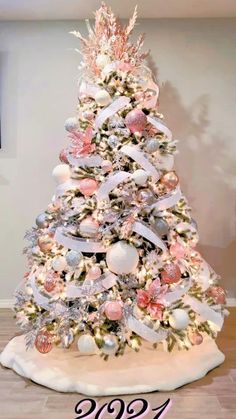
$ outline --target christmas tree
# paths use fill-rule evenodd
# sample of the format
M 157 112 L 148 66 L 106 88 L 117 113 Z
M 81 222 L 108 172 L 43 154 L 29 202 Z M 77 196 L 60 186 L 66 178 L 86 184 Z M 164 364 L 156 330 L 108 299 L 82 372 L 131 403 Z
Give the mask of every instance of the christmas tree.
M 79 87 L 77 115 L 66 120 L 65 127 L 68 133 L 69 144 L 60 154 L 61 163 L 52 172 L 57 184 L 55 195 L 45 211 L 36 218 L 36 225 L 25 235 L 31 244 L 24 250 L 28 258 L 29 269 L 25 276 L 23 286 L 17 290 L 15 308 L 17 322 L 25 333 L 27 349 L 34 346 L 43 354 L 52 350 L 55 345 L 67 348 L 76 343 L 80 354 L 99 354 L 103 357 L 123 355 L 127 346 L 136 351 L 141 350 L 142 341 L 148 341 L 155 348 L 160 345 L 170 352 L 173 348 L 186 349 L 201 344 L 207 334 L 214 339 L 222 326 L 225 311 L 225 292 L 218 284 L 219 278 L 204 260 L 196 249 L 198 238 L 197 228 L 187 201 L 181 191 L 178 176 L 173 169 L 176 144 L 158 109 L 158 86 L 151 73 L 144 63 L 147 54 L 140 51 L 145 37 L 141 34 L 134 44 L 130 39 L 136 20 L 136 9 L 127 26 L 123 27 L 107 5 L 103 4 L 96 13 L 94 29 L 88 24 L 88 39 L 84 38 L 79 32 L 72 32 L 80 41 L 83 58 Z

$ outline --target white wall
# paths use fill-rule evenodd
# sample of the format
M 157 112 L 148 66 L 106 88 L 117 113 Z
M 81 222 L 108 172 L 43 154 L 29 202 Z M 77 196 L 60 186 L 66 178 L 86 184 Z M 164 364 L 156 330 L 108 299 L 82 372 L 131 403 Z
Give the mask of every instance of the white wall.
M 142 20 L 136 30 L 146 32 L 146 47 L 151 49 L 153 62 L 158 68 L 159 80 L 162 85 L 161 94 L 161 109 L 179 142 L 180 154 L 177 158 L 177 165 L 183 189 L 193 208 L 193 213 L 199 225 L 201 240 L 201 250 L 205 257 L 222 276 L 224 285 L 228 288 L 231 296 L 236 294 L 235 239 L 236 140 L 234 131 L 235 123 L 236 20 L 227 19 L 217 20 L 171 20 Z M 83 22 L 44 22 L 0 23 L 0 62 L 2 141 L 0 153 L 0 273 L 1 286 L 0 298 L 10 298 L 25 269 L 25 260 L 21 253 L 24 231 L 34 224 L 35 216 L 45 209 L 54 191 L 51 170 L 58 162 L 58 153 L 67 142 L 63 126 L 64 120 L 74 112 L 76 101 L 77 66 L 81 57 L 72 50 L 79 44 L 68 32 L 79 27 L 84 28 Z

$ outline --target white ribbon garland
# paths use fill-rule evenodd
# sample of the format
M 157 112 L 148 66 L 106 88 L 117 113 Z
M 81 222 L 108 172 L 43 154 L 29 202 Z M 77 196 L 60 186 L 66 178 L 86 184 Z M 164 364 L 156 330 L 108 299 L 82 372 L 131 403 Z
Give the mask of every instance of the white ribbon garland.
M 163 252 L 167 251 L 167 249 L 163 241 L 159 238 L 157 234 L 154 233 L 151 229 L 140 222 L 134 222 L 132 228 L 133 232 L 134 232 L 140 235 L 148 240 L 158 247 L 162 249 Z
M 147 119 L 149 123 L 150 123 L 156 128 L 160 131 L 165 134 L 169 141 L 170 140 L 171 142 L 172 138 L 172 133 L 167 126 L 163 124 L 162 120 L 159 119 L 154 117 L 147 116 Z
M 95 123 L 95 128 L 96 130 L 102 127 L 102 126 L 106 119 L 107 119 L 129 104 L 130 100 L 130 98 L 126 96 L 121 96 L 114 100 L 110 105 L 105 108 L 102 109 L 97 117 L 96 116 Z
M 81 167 L 97 167 L 101 166 L 101 165 L 104 160 L 98 155 L 83 157 L 81 157 L 77 158 L 70 155 L 67 157 L 70 164 L 74 166 Z
M 151 208 L 154 208 L 160 211 L 162 211 L 172 207 L 175 206 L 182 197 L 182 193 L 180 189 L 179 188 L 175 190 L 172 194 L 162 198 L 158 199 L 155 203 L 151 205 Z
M 106 181 L 101 185 L 97 191 L 97 197 L 98 201 L 106 200 L 107 199 L 110 192 L 120 183 L 132 176 L 132 174 L 128 172 L 122 171 L 119 172 L 114 174 L 109 175 Z
M 138 149 L 138 148 L 139 147 L 126 145 L 122 147 L 120 151 L 126 155 L 130 157 L 135 161 L 145 170 L 152 176 L 154 181 L 156 181 L 160 178 L 160 174 L 159 173 L 156 169 L 149 161 L 144 155 L 143 152 Z
M 125 321 L 128 328 L 139 336 L 148 341 L 152 343 L 157 343 L 167 338 L 168 332 L 162 329 L 156 331 L 152 329 L 146 325 L 141 321 L 135 318 L 132 314 L 128 312 L 129 313 L 125 313 Z
M 55 195 L 57 198 L 63 195 L 66 191 L 71 190 L 78 189 L 79 187 L 79 180 L 77 180 L 71 179 L 57 186 L 55 193 Z
M 91 296 L 109 289 L 116 285 L 117 281 L 117 277 L 116 275 L 112 273 L 107 273 L 109 274 L 104 274 L 99 278 L 93 281 L 94 280 L 85 280 L 81 286 L 73 285 L 75 284 L 70 283 L 67 285 L 66 294 L 67 298 L 76 298 L 86 296 Z
M 56 230 L 54 238 L 57 243 L 65 247 L 65 248 L 86 253 L 104 253 L 107 251 L 104 247 L 101 242 L 98 242 L 87 239 L 83 239 L 70 236 L 68 236 L 61 226 L 56 229 Z
M 199 301 L 195 298 L 188 295 L 185 295 L 183 298 L 184 303 L 188 305 L 197 313 L 204 319 L 213 323 L 214 323 L 217 328 L 219 332 L 222 328 L 224 320 L 222 314 L 217 312 L 209 307 L 206 303 L 203 303 Z
M 80 96 L 84 94 L 93 98 L 94 98 L 97 92 L 101 90 L 101 88 L 96 85 L 91 84 L 83 80 L 80 85 L 79 88 L 79 96 Z

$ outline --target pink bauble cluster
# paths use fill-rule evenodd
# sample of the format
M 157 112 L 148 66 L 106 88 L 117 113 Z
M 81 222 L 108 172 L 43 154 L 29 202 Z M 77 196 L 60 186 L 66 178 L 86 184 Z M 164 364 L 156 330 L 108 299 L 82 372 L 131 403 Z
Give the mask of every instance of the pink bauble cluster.
M 175 263 L 171 263 L 166 265 L 165 265 L 164 269 L 161 273 L 161 280 L 166 284 L 170 284 L 179 282 L 181 278 L 181 271 L 178 265 L 174 264 Z
M 143 131 L 145 129 L 147 122 L 147 118 L 145 114 L 139 109 L 134 109 L 127 114 L 125 118 L 125 123 L 127 127 L 132 133 L 139 132 L 139 133 Z

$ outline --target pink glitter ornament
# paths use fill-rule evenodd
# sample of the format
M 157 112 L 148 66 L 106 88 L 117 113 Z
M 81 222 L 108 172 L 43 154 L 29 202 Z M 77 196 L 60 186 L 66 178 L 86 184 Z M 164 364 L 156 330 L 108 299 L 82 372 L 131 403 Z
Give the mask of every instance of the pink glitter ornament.
M 49 252 L 52 248 L 54 244 L 54 243 L 53 239 L 48 235 L 46 235 L 38 238 L 38 245 L 40 249 L 43 253 L 45 253 Z
M 101 269 L 97 266 L 92 266 L 89 270 L 86 276 L 86 279 L 91 280 L 95 280 L 101 276 Z
M 225 291 L 222 287 L 218 286 L 211 286 L 207 291 L 207 295 L 210 297 L 212 297 L 216 304 L 225 304 L 226 299 L 226 295 Z
M 45 354 L 51 351 L 53 346 L 52 342 L 53 338 L 53 337 L 49 332 L 45 331 L 42 331 L 38 333 L 38 334 L 35 341 L 35 346 L 38 351 L 43 354 Z
M 173 244 L 170 247 L 170 251 L 171 255 L 175 257 L 176 259 L 180 259 L 184 257 L 186 253 L 186 249 L 179 243 L 177 242 Z
M 147 118 L 145 114 L 139 109 L 134 109 L 127 114 L 125 118 L 125 123 L 127 127 L 132 133 L 137 132 L 141 132 L 145 129 L 147 122 Z
M 68 150 L 65 148 L 63 149 L 62 149 L 60 153 L 59 158 L 61 162 L 66 164 L 70 163 L 68 161 L 67 154 Z
M 103 172 L 107 173 L 112 171 L 113 168 L 112 163 L 112 162 L 108 160 L 104 160 L 101 165 L 101 167 L 103 171 Z
M 200 345 L 203 341 L 203 336 L 197 331 L 195 331 L 189 334 L 189 338 L 190 342 L 194 345 Z
M 89 178 L 85 178 L 80 181 L 79 186 L 80 191 L 85 197 L 89 197 L 93 195 L 96 191 L 98 186 L 98 184 L 96 181 L 96 180 Z
M 49 272 L 46 276 L 44 283 L 44 288 L 47 292 L 51 292 L 55 289 L 57 282 L 59 278 L 58 274 L 55 272 Z
M 165 265 L 164 269 L 161 273 L 161 277 L 162 281 L 166 284 L 170 284 L 179 282 L 181 278 L 181 271 L 178 265 L 172 263 L 170 264 Z
M 123 316 L 123 309 L 121 303 L 117 301 L 109 301 L 111 302 L 107 302 L 105 306 L 105 314 L 108 319 L 114 321 L 120 320 Z
M 169 171 L 171 172 L 168 172 L 161 177 L 160 181 L 168 190 L 172 190 L 178 185 L 179 181 L 179 179 L 177 175 L 174 171 Z

